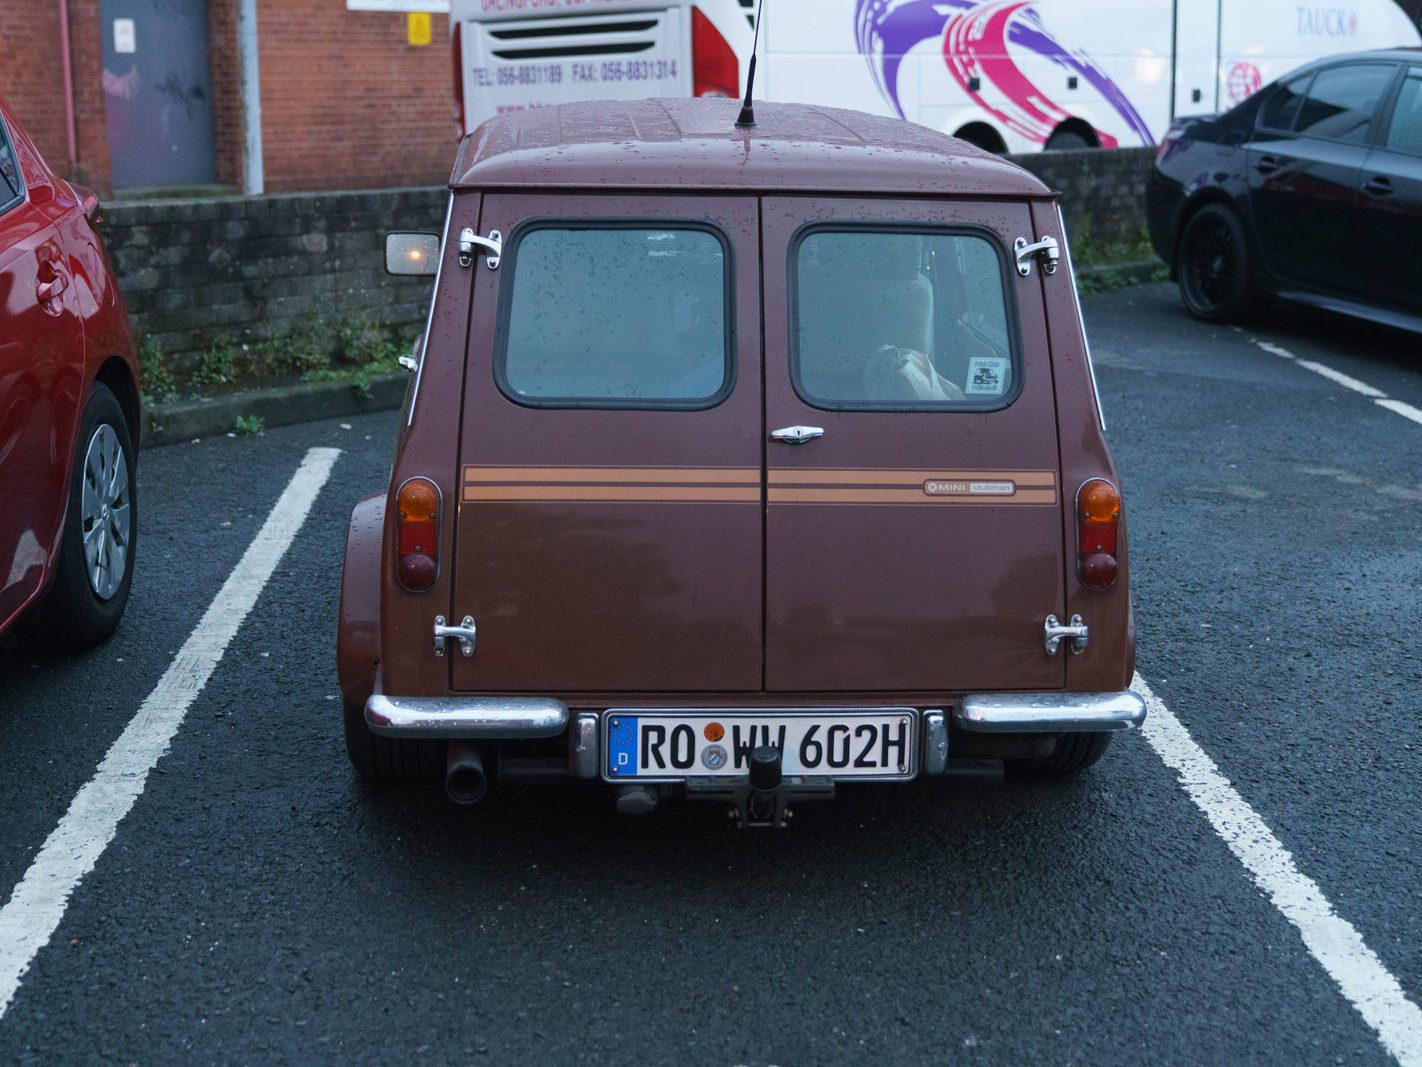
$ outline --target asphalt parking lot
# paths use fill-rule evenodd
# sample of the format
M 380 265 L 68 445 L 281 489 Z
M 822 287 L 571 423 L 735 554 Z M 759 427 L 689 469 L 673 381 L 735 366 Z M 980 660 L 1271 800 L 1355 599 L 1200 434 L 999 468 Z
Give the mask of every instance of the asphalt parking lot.
M 452 807 L 437 787 L 364 787 L 345 762 L 333 659 L 337 580 L 350 506 L 387 476 L 394 413 L 148 450 L 140 462 L 141 543 L 129 613 L 113 641 L 93 653 L 67 658 L 0 641 L 0 903 L 0 1058 L 21 1063 L 433 1061 L 780 1064 L 858 1061 L 1031 1063 L 1422 1063 L 1422 1035 L 1408 1028 L 1422 998 L 1422 830 L 1417 819 L 1422 728 L 1422 543 L 1422 345 L 1414 337 L 1294 310 L 1276 312 L 1248 328 L 1211 327 L 1187 318 L 1168 284 L 1087 298 L 1086 315 L 1130 525 L 1140 676 L 1243 805 L 1165 764 L 1170 737 L 1124 736 L 1094 769 L 1071 781 L 846 788 L 834 804 L 806 807 L 787 833 L 733 833 L 718 807 L 672 804 L 641 820 L 617 815 L 600 791 L 507 791 L 475 810 Z M 206 613 L 312 448 L 330 476 L 312 483 L 313 503 L 133 802 L 66 902 L 36 861 L 126 727 L 154 711 L 150 696 Z M 53 936 L 21 952 L 14 937 L 42 915 L 20 898 L 56 906 Z M 1255 823 L 1227 841 L 1241 810 L 1259 819 L 1280 848 L 1262 851 Z M 1334 942 L 1341 919 L 1367 953 Z

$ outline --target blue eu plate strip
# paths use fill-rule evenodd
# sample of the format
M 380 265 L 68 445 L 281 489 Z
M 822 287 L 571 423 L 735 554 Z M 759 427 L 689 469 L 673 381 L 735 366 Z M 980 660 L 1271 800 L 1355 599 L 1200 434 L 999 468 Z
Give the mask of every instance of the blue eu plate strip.
M 637 764 L 636 748 L 638 733 L 638 721 L 636 717 L 614 716 L 609 724 L 608 743 L 608 776 L 635 776 Z

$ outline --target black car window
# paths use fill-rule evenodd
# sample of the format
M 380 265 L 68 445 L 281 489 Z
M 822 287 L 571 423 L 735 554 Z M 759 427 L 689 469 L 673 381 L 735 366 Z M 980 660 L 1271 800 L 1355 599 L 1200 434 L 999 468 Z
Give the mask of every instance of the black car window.
M 1281 85 L 1272 93 L 1261 108 L 1259 123 L 1264 128 L 1286 131 L 1291 129 L 1298 113 L 1309 79 L 1304 77 Z
M 9 140 L 3 122 L 0 120 L 0 211 L 5 211 L 19 201 L 23 191 L 23 186 L 18 170 L 16 157 Z
M 791 375 L 797 393 L 813 406 L 832 409 L 907 410 L 991 410 L 1006 406 L 1017 395 L 1017 372 L 1004 263 L 993 243 L 977 233 L 889 232 L 858 229 L 849 231 L 815 230 L 802 237 L 792 254 Z
M 1404 81 L 1392 117 L 1385 146 L 1391 150 L 1422 156 L 1422 69 L 1412 69 Z
M 1295 130 L 1301 135 L 1353 143 L 1366 143 L 1374 112 L 1385 95 L 1396 68 L 1381 64 L 1357 64 L 1326 69 L 1317 74 L 1303 102 Z
M 721 236 L 706 226 L 589 225 L 585 228 L 531 227 L 516 238 L 507 275 L 501 350 L 495 366 L 500 386 L 509 397 L 531 406 L 702 409 L 717 405 L 730 390 L 732 375 L 728 251 Z

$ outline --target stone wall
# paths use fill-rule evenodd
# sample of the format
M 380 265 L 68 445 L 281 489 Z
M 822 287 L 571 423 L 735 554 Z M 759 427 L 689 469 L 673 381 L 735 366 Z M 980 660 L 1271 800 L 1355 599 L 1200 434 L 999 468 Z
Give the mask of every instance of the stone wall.
M 1016 163 L 1035 174 L 1051 187 L 1062 193 L 1062 204 L 1068 235 L 1074 246 L 1095 248 L 1110 244 L 1134 245 L 1140 242 L 1145 222 L 1144 192 L 1147 179 L 1151 173 L 1155 152 L 1154 148 L 1133 148 L 1108 151 L 1093 150 L 1029 154 L 1009 157 Z
M 401 229 L 439 231 L 449 192 L 434 188 L 116 203 L 104 207 L 103 234 L 140 343 L 177 356 L 204 350 L 218 337 L 241 344 L 310 330 L 323 316 L 352 314 L 376 324 L 397 327 L 421 322 L 427 310 L 430 285 L 428 278 L 391 278 L 383 269 L 384 233 Z
M 383 235 L 391 229 L 439 230 L 448 191 L 433 187 L 359 192 L 303 193 L 267 196 L 117 203 L 105 207 L 105 237 L 140 341 L 177 356 L 203 351 L 219 336 L 241 344 L 307 330 L 324 315 L 355 314 L 386 327 L 417 327 L 426 314 L 429 280 L 392 278 L 383 271 Z M 1015 159 L 1062 193 L 1069 234 L 1082 252 L 1137 244 L 1144 222 L 1142 196 L 1152 157 L 1150 149 L 1034 154 Z

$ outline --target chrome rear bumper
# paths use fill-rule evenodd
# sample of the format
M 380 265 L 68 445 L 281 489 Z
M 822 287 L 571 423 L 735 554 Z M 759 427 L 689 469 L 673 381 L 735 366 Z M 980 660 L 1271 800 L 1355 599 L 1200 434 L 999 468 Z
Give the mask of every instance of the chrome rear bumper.
M 975 694 L 966 696 L 955 705 L 953 712 L 954 723 L 962 731 L 975 733 L 1058 733 L 1126 730 L 1139 726 L 1146 717 L 1145 703 L 1139 695 L 1129 690 L 1116 693 L 1056 693 Z
M 395 737 L 471 740 L 523 740 L 558 736 L 566 733 L 570 720 L 569 710 L 563 702 L 548 698 L 505 697 L 397 697 L 376 693 L 367 700 L 364 711 L 365 720 L 371 731 L 382 736 Z

